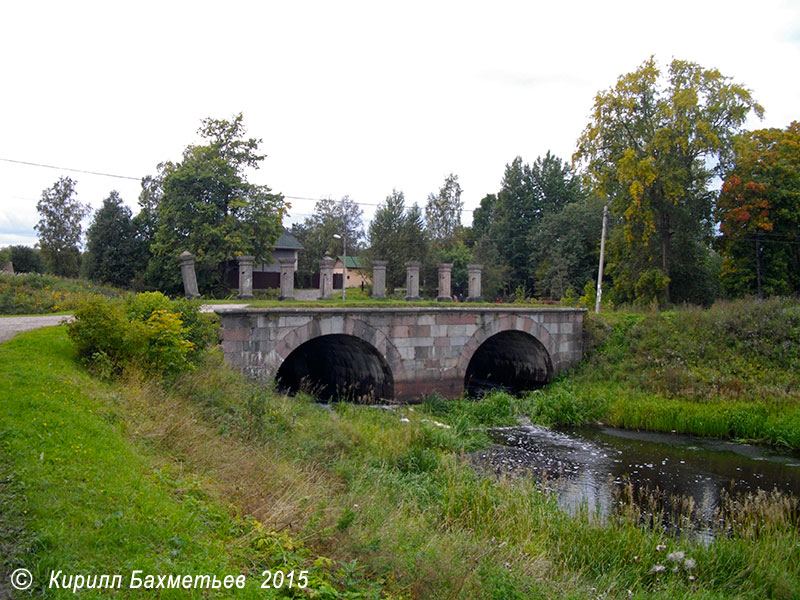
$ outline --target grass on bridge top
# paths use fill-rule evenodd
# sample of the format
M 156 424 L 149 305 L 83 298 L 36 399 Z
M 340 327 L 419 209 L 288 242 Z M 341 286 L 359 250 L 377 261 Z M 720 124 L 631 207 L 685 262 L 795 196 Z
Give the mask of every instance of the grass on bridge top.
M 550 302 L 549 303 L 532 300 L 523 303 L 515 302 L 441 302 L 430 299 L 411 301 L 395 298 L 374 299 L 370 297 L 367 291 L 362 291 L 358 288 L 349 288 L 346 293 L 346 300 L 342 299 L 341 290 L 335 291 L 332 298 L 321 300 L 283 300 L 258 298 L 246 300 L 236 298 L 222 299 L 203 299 L 203 304 L 240 304 L 255 308 L 337 308 L 341 307 L 354 308 L 434 307 L 442 308 L 447 307 L 497 307 L 512 306 L 517 307 L 560 308 L 569 307 L 569 305 Z

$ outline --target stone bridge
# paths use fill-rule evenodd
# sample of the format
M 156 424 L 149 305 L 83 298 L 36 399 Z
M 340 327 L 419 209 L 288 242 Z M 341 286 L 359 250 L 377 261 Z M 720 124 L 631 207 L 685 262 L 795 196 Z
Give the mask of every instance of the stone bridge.
M 357 400 L 387 400 L 412 401 L 434 391 L 450 397 L 498 386 L 513 391 L 541 387 L 557 373 L 577 363 L 582 357 L 583 309 L 556 308 L 453 306 L 443 307 L 345 308 L 226 308 L 217 310 L 223 325 L 223 348 L 225 359 L 248 376 L 266 380 L 275 378 L 280 386 L 291 391 L 305 388 L 323 399 L 343 396 Z

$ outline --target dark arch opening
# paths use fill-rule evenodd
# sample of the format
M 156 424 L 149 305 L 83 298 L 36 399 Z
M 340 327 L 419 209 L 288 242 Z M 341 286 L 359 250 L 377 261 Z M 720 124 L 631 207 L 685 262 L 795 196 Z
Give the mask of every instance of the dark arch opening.
M 393 377 L 388 364 L 374 346 L 354 336 L 338 334 L 315 337 L 299 346 L 286 358 L 276 374 L 277 385 L 292 394 L 300 390 L 307 391 L 321 401 L 338 400 L 369 402 L 393 398 Z
M 480 396 L 493 389 L 502 389 L 514 394 L 522 391 L 541 388 L 552 379 L 553 371 L 551 358 L 543 344 L 533 336 L 521 331 L 504 331 L 490 337 L 479 346 L 470 360 L 465 377 L 465 389 L 470 396 Z

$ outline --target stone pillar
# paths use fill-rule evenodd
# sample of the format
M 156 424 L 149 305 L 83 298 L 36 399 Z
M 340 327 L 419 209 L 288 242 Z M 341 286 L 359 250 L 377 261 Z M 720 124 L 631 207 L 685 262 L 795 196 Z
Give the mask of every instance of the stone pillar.
M 451 276 L 453 264 L 451 263 L 442 263 L 438 265 L 438 271 L 439 291 L 437 301 L 443 302 L 444 301 L 452 301 L 451 290 Z
M 195 266 L 195 257 L 187 251 L 185 251 L 180 255 L 179 259 L 182 277 L 186 298 L 196 298 L 200 296 L 196 277 Z
M 467 264 L 468 276 L 468 281 L 469 295 L 466 301 L 471 302 L 478 302 L 482 301 L 481 292 L 481 277 L 483 265 L 477 264 Z
M 253 299 L 253 272 L 254 256 L 238 256 L 239 272 L 239 298 L 246 299 Z
M 379 299 L 386 298 L 386 266 L 389 261 L 381 260 L 376 260 L 372 262 L 373 268 L 372 289 L 372 299 Z
M 405 300 L 409 301 L 409 300 L 413 301 L 420 300 L 419 291 L 419 272 L 421 263 L 416 261 L 404 263 L 407 270 L 406 289 L 407 294 Z
M 331 298 L 333 295 L 333 271 L 335 260 L 327 254 L 320 262 L 320 298 L 323 299 Z
M 280 295 L 279 300 L 294 300 L 294 279 L 295 257 L 282 257 L 278 259 L 280 267 Z

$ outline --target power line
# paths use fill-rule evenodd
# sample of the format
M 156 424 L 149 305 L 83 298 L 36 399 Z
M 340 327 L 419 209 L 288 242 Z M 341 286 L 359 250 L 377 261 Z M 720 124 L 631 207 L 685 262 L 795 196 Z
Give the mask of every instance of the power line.
M 65 167 L 44 164 L 35 162 L 12 159 L 0 157 L 0 161 L 37 167 L 101 176 L 122 179 L 137 181 L 141 181 L 143 177 L 136 177 L 124 175 L 105 173 L 96 171 Z M 317 202 L 323 198 L 315 198 L 287 195 L 283 195 L 284 198 L 294 200 L 303 200 Z M 378 207 L 382 203 L 361 202 L 350 199 L 350 201 L 357 205 L 362 206 Z M 474 209 L 463 208 L 463 212 L 474 212 Z
M 25 165 L 52 169 L 66 171 L 82 173 L 95 175 L 114 178 L 141 181 L 141 178 L 122 175 L 105 173 L 94 171 L 49 165 L 5 158 L 0 158 L 0 161 Z

